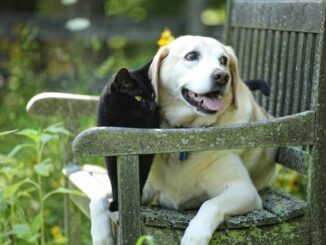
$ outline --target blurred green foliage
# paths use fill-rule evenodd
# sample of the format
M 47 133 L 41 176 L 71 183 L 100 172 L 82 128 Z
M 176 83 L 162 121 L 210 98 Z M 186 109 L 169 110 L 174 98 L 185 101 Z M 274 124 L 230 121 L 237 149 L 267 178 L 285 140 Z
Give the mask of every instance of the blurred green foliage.
M 63 214 L 60 205 L 60 200 L 62 200 L 62 196 L 57 197 L 52 201 L 52 195 L 65 193 L 81 195 L 81 193 L 71 191 L 62 187 L 62 180 L 61 176 L 53 173 L 61 171 L 62 164 L 57 157 L 57 150 L 63 151 L 64 144 L 71 135 L 68 131 L 63 128 L 61 124 L 54 124 L 42 130 L 28 129 L 0 132 L 0 139 L 5 140 L 13 134 L 20 138 L 20 143 L 15 146 L 11 151 L 6 154 L 0 154 L 0 244 L 50 244 L 53 239 L 58 243 L 65 243 L 67 239 L 62 234 L 59 238 L 58 233 L 61 229 L 57 230 L 57 237 L 52 236 L 47 232 L 46 227 L 58 227 L 58 223 L 62 225 L 60 218 Z M 54 212 L 55 216 L 50 215 Z

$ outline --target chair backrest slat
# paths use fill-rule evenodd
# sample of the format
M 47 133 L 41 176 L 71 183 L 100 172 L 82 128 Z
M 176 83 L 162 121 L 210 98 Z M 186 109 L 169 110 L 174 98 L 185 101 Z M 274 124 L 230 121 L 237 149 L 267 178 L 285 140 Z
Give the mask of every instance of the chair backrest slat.
M 264 54 L 266 43 L 266 31 L 264 30 L 260 30 L 259 36 L 259 40 L 258 47 L 252 47 L 254 48 L 258 48 L 258 54 L 257 67 L 257 71 L 256 78 L 263 78 L 263 73 L 264 73 L 263 69 L 264 65 Z M 261 93 L 258 93 L 258 97 L 257 98 L 259 102 L 260 104 L 262 100 L 262 96 Z
M 297 52 L 296 57 L 295 73 L 294 86 L 293 104 L 292 111 L 296 112 L 301 110 L 300 100 L 302 94 L 303 80 L 304 61 L 305 57 L 304 57 L 306 42 L 305 44 L 306 35 L 303 33 L 299 33 L 298 36 Z
M 273 54 L 272 59 L 273 61 L 271 65 L 271 75 L 270 80 L 269 82 L 271 91 L 278 91 L 279 85 L 278 73 L 280 66 L 280 61 L 281 63 L 280 57 L 281 47 L 281 32 L 276 30 L 273 39 Z M 278 93 L 271 93 L 269 100 L 270 100 L 268 111 L 270 111 L 274 116 L 276 113 L 277 106 Z
M 295 65 L 295 57 L 297 49 L 296 45 L 297 43 L 296 33 L 294 32 L 290 32 L 290 37 L 289 42 L 287 64 L 286 81 L 285 92 L 285 96 L 284 111 L 284 115 L 287 115 L 292 114 L 293 94 L 294 85 Z
M 272 60 L 273 48 L 272 44 L 273 38 L 273 34 L 272 30 L 268 30 L 266 33 L 266 44 L 264 52 L 264 74 L 263 76 L 264 80 L 269 81 L 270 79 L 272 67 Z M 265 96 L 261 96 L 261 105 L 263 105 L 266 109 L 268 106 L 269 102 L 269 98 Z
M 312 69 L 313 61 L 313 48 L 315 44 L 315 34 L 311 33 L 308 33 L 307 36 L 306 40 L 305 57 L 303 79 L 303 85 L 301 99 L 301 106 L 300 110 L 303 111 L 309 109 L 308 105 L 312 104 L 311 103 L 311 90 L 312 86 L 311 80 L 313 72 L 313 67 Z M 306 91 L 308 92 L 303 92 Z
M 311 80 L 312 80 L 311 97 L 311 105 L 314 109 L 316 107 L 317 101 L 317 92 L 319 88 L 320 84 L 319 83 L 320 79 L 321 61 L 320 63 L 321 53 L 320 46 L 324 45 L 321 42 L 323 41 L 321 35 L 316 35 L 315 38 L 315 43 L 313 46 L 314 53 L 313 58 L 314 62 L 313 67 L 313 74 Z M 325 68 L 325 63 L 323 63 L 323 71 Z
M 250 71 L 248 77 L 248 78 L 252 78 L 256 77 L 257 65 L 256 67 L 257 61 L 258 52 L 257 48 L 252 48 L 251 51 L 250 67 Z M 256 47 L 258 46 L 259 34 L 259 30 L 255 29 L 253 31 L 252 47 Z
M 318 40 L 323 30 L 322 17 L 323 13 L 322 8 L 322 2 L 317 0 L 313 1 L 268 0 L 233 0 L 230 4 L 229 11 L 231 11 L 231 16 L 226 27 L 226 43 L 234 48 L 239 60 L 239 66 L 240 74 L 244 80 L 251 79 L 265 79 L 270 85 L 272 93 L 270 97 L 263 96 L 260 92 L 256 92 L 255 95 L 257 102 L 267 109 L 269 113 L 278 117 L 292 114 L 315 108 L 314 96 L 316 89 L 318 78 L 313 74 L 318 74 L 318 67 L 314 67 L 314 63 L 318 63 Z

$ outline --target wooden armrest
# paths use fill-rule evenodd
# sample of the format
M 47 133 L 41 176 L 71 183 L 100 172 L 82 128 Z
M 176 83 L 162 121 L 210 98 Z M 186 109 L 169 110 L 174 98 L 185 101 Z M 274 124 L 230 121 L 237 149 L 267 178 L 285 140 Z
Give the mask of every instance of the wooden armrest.
M 98 96 L 93 96 L 83 95 L 64 93 L 59 93 L 49 92 L 47 93 L 41 93 L 31 98 L 27 105 L 26 110 L 31 114 L 38 117 L 42 117 L 46 118 L 59 116 L 60 117 L 67 117 L 72 116 L 76 117 L 85 116 L 90 116 L 95 117 L 99 98 Z
M 202 128 L 180 129 L 139 129 L 131 128 L 97 127 L 88 129 L 80 133 L 73 141 L 73 152 L 79 156 L 102 156 L 143 154 L 186 151 L 203 151 L 229 149 L 278 146 L 290 146 L 308 145 L 313 143 L 315 114 L 312 110 L 297 114 L 270 120 L 237 125 L 231 125 L 222 127 Z

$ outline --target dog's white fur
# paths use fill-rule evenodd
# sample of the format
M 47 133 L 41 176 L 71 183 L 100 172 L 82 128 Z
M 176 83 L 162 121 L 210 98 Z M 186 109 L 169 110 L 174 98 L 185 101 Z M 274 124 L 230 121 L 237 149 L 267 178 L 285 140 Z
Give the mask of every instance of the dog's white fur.
M 114 242 L 111 230 L 109 218 L 109 212 L 107 196 L 99 196 L 101 197 L 92 198 L 89 206 L 90 210 L 91 222 L 91 231 L 92 241 L 93 245 L 114 245 Z
M 179 209 L 199 208 L 198 212 L 187 228 L 181 242 L 182 245 L 207 245 L 218 225 L 228 216 L 242 214 L 263 206 L 257 191 L 267 186 L 273 181 L 276 171 L 274 160 L 276 150 L 271 148 L 263 149 L 244 149 L 200 152 L 189 152 L 185 161 L 179 161 L 178 153 L 168 154 L 156 154 L 151 171 L 143 193 L 142 204 L 157 204 L 168 208 Z M 150 71 L 154 87 L 158 95 L 158 101 L 161 109 L 162 127 L 186 127 L 217 126 L 244 123 L 271 118 L 255 101 L 250 91 L 240 78 L 238 73 L 237 60 L 232 49 L 211 38 L 195 36 L 184 36 L 177 39 L 167 46 L 160 49 L 154 58 Z M 230 74 L 230 80 L 225 87 L 222 99 L 225 107 L 213 114 L 207 114 L 200 112 L 184 99 L 181 92 L 182 88 L 186 88 L 198 94 L 206 94 L 212 90 L 212 74 L 217 68 Z M 200 53 L 199 60 L 190 61 L 185 59 L 186 54 L 193 51 Z M 223 54 L 229 59 L 226 66 L 221 65 L 220 58 Z

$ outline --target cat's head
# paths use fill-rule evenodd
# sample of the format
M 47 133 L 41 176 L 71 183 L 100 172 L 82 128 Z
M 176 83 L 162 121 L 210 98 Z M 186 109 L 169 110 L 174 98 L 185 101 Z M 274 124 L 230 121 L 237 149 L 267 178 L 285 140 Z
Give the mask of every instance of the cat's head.
M 124 103 L 128 103 L 133 108 L 137 108 L 143 110 L 144 112 L 153 111 L 156 109 L 155 97 L 156 97 L 155 93 L 151 84 L 147 76 L 143 76 L 143 74 L 139 71 L 129 71 L 125 68 L 121 68 L 118 72 L 113 79 L 110 89 L 112 94 L 117 94 Z

